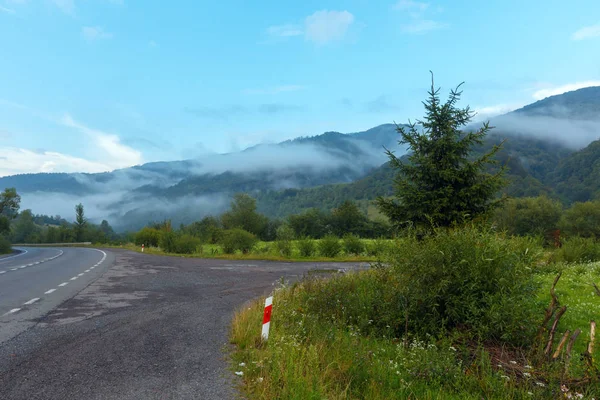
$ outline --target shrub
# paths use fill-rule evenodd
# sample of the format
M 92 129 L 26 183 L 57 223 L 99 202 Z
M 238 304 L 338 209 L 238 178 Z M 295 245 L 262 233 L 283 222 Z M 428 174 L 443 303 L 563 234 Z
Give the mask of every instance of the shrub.
M 355 235 L 351 234 L 344 235 L 343 241 L 344 251 L 348 254 L 354 255 L 358 255 L 364 252 L 365 247 L 363 243 L 359 237 Z
M 560 223 L 561 230 L 569 236 L 579 236 L 600 239 L 600 201 L 588 201 L 590 202 L 576 203 L 564 213 Z
M 299 251 L 301 257 L 312 257 L 315 253 L 316 249 L 315 242 L 314 240 L 308 237 L 306 237 L 301 239 L 297 241 Z
M 552 200 L 545 196 L 530 197 L 510 199 L 505 203 L 503 207 L 498 209 L 495 214 L 494 220 L 499 229 L 514 235 L 539 235 L 543 236 L 556 229 L 562 213 L 562 204 L 558 201 Z
M 176 234 L 171 231 L 162 231 L 161 234 L 159 244 L 162 250 L 168 253 L 176 253 L 177 251 Z
M 139 246 L 143 244 L 148 247 L 158 247 L 161 239 L 161 231 L 153 228 L 145 227 L 135 234 L 134 239 L 135 244 Z
M 175 252 L 179 254 L 193 254 L 200 250 L 200 254 L 202 251 L 201 242 L 199 238 L 186 234 L 185 234 L 180 236 L 175 239 Z
M 0 254 L 6 254 L 11 253 L 12 249 L 10 241 L 4 237 L 5 236 L 0 235 Z
M 287 225 L 281 225 L 276 232 L 276 239 L 275 246 L 279 254 L 285 257 L 290 257 L 292 253 L 292 241 L 294 237 L 294 233 L 292 229 Z
M 239 250 L 246 254 L 250 252 L 257 242 L 256 236 L 251 233 L 241 229 L 232 229 L 223 231 L 222 244 L 223 249 L 224 253 L 228 254 L 232 254 Z
M 327 235 L 322 239 L 321 239 L 318 246 L 320 255 L 324 257 L 333 258 L 339 254 L 341 250 L 341 245 L 337 236 L 331 235 Z
M 586 238 L 574 237 L 563 241 L 563 244 L 561 248 L 556 250 L 552 257 L 552 261 L 563 262 L 587 262 L 600 261 L 600 243 L 592 238 Z
M 398 299 L 405 299 L 410 329 L 421 334 L 459 329 L 472 334 L 482 340 L 503 340 L 517 344 L 521 344 L 531 339 L 535 323 L 534 285 L 532 268 L 540 253 L 533 240 L 525 238 L 507 238 L 481 229 L 467 228 L 443 230 L 420 241 L 415 238 L 408 238 L 405 246 L 394 251 L 389 261 L 398 284 Z
M 381 256 L 385 254 L 390 251 L 392 247 L 389 241 L 383 238 L 379 238 L 374 240 L 366 246 L 366 250 L 368 255 L 373 256 Z

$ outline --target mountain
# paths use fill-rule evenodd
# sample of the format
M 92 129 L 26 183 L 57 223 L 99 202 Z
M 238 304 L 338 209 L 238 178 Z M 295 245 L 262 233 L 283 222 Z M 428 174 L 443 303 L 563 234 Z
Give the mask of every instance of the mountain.
M 41 214 L 71 216 L 75 204 L 82 202 L 91 220 L 108 219 L 117 229 L 137 229 L 148 222 L 171 218 L 174 224 L 185 223 L 198 219 L 205 215 L 220 213 L 228 207 L 232 194 L 243 191 L 257 196 L 259 209 L 271 217 L 280 217 L 312 207 L 327 209 L 337 206 L 345 199 L 357 200 L 365 207 L 375 196 L 392 194 L 393 171 L 388 167 L 384 147 L 403 155 L 406 149 L 398 145 L 399 136 L 395 124 L 384 124 L 366 131 L 347 134 L 330 132 L 310 137 L 302 137 L 275 144 L 260 144 L 239 152 L 171 162 L 156 162 L 99 174 L 26 174 L 0 178 L 0 187 L 16 187 L 23 199 L 22 206 Z M 592 87 L 547 98 L 493 119 L 491 123 L 495 128 L 478 152 L 484 151 L 506 139 L 497 160 L 509 167 L 506 193 L 515 196 L 527 196 L 545 193 L 568 202 L 597 197 L 597 144 L 588 145 L 600 137 L 600 87 Z

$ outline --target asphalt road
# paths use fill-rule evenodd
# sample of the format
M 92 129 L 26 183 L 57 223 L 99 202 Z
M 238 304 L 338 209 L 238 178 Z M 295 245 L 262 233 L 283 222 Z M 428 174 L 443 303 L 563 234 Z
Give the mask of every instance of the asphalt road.
M 61 251 L 65 253 L 56 259 L 22 269 L 12 270 L 19 257 L 4 263 L 0 258 L 0 270 L 10 263 L 10 273 L 30 273 L 31 290 L 25 283 L 27 293 L 10 295 L 10 305 L 2 296 L 0 304 L 1 309 L 25 308 L 23 299 L 41 297 L 33 306 L 44 304 L 52 305 L 51 299 L 40 294 L 81 273 L 85 273 L 70 283 L 84 284 L 65 301 L 47 311 L 41 310 L 27 318 L 28 328 L 0 344 L 0 399 L 230 399 L 238 397 L 235 387 L 239 382 L 227 366 L 228 328 L 233 312 L 251 299 L 270 293 L 281 278 L 292 280 L 299 279 L 311 269 L 353 269 L 360 265 L 328 263 L 288 263 L 257 261 L 248 262 L 153 256 L 118 250 L 103 250 L 108 256 L 94 269 L 89 269 L 103 257 L 101 252 L 90 249 L 40 249 L 38 253 L 20 256 L 22 261 L 34 257 L 49 258 Z M 23 315 L 20 311 L 0 318 L 0 331 L 15 324 L 14 316 Z M 10 274 L 0 274 L 0 285 Z M 33 278 L 38 271 L 47 275 Z M 277 313 L 276 298 L 273 312 Z
M 101 275 L 111 263 L 113 258 L 108 256 L 105 252 L 99 250 L 79 248 L 60 249 L 54 248 L 20 248 L 22 253 L 12 256 L 0 258 L 0 344 L 29 328 L 35 324 L 34 320 L 44 315 L 66 300 L 72 297 Z

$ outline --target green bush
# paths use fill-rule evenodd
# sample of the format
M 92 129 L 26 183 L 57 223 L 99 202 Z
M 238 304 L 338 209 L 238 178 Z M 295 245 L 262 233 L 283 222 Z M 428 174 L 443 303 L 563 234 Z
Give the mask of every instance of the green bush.
M 0 235 L 0 254 L 7 254 L 12 252 L 12 249 L 10 241 L 6 238 L 4 236 Z
M 162 231 L 161 234 L 159 244 L 162 250 L 168 253 L 177 253 L 177 239 L 176 234 L 172 231 Z
M 251 233 L 241 229 L 232 229 L 223 231 L 222 241 L 222 245 L 224 253 L 228 254 L 232 254 L 239 250 L 243 253 L 249 253 L 256 244 L 257 240 L 256 236 Z
M 135 234 L 134 239 L 135 244 L 139 246 L 144 245 L 147 247 L 158 247 L 161 239 L 161 231 L 153 228 L 145 227 Z
M 318 245 L 320 255 L 324 257 L 333 258 L 337 256 L 341 251 L 343 249 L 337 236 L 331 235 L 327 235 L 321 239 Z
M 275 246 L 277 251 L 279 255 L 286 257 L 290 257 L 292 254 L 292 241 L 294 237 L 294 231 L 287 225 L 282 225 L 277 228 L 276 235 L 277 241 L 276 239 Z
M 355 235 L 351 234 L 346 234 L 343 239 L 343 244 L 344 250 L 346 254 L 353 255 L 359 255 L 363 253 L 365 249 L 365 247 L 363 243 L 359 237 Z
M 297 244 L 299 251 L 301 257 L 311 257 L 315 254 L 316 250 L 315 241 L 308 237 L 306 237 L 299 240 L 298 240 Z
M 180 236 L 175 239 L 175 253 L 182 254 L 193 254 L 199 251 L 202 252 L 201 240 L 191 235 L 185 234 Z
M 529 197 L 510 199 L 500 208 L 495 213 L 494 220 L 499 230 L 505 231 L 514 235 L 522 235 L 545 236 L 550 232 L 558 228 L 558 224 L 562 214 L 562 204 L 558 201 L 550 199 L 544 195 L 537 197 Z
M 600 239 L 600 201 L 588 201 L 590 202 L 576 203 L 564 213 L 560 223 L 560 228 L 568 236 L 579 236 Z
M 525 238 L 506 238 L 488 231 L 468 227 L 442 231 L 421 241 L 409 237 L 403 247 L 394 251 L 389 261 L 398 283 L 398 298 L 405 299 L 410 329 L 421 334 L 459 329 L 470 332 L 482 340 L 501 340 L 521 344 L 528 341 L 535 326 L 536 308 L 532 301 L 535 291 L 532 269 L 540 252 L 535 241 Z
M 543 305 L 539 306 L 536 302 L 533 266 L 542 252 L 539 244 L 529 238 L 506 238 L 501 235 L 475 229 L 463 229 L 443 231 L 421 240 L 414 237 L 405 237 L 403 246 L 395 247 L 384 260 L 388 266 L 325 280 L 308 281 L 304 286 L 306 313 L 314 313 L 345 326 L 356 326 L 363 334 L 384 337 L 404 337 L 408 316 L 408 333 L 421 337 L 428 335 L 445 336 L 457 330 L 474 339 L 487 340 L 502 340 L 512 344 L 531 344 Z
M 380 238 L 381 239 L 376 239 L 369 243 L 366 247 L 367 254 L 370 256 L 381 256 L 385 254 L 391 250 L 392 246 L 390 242 L 386 239 Z
M 589 262 L 600 261 L 600 243 L 592 238 L 586 238 L 574 237 L 563 241 L 563 245 L 555 251 L 552 257 L 552 261 L 563 262 Z

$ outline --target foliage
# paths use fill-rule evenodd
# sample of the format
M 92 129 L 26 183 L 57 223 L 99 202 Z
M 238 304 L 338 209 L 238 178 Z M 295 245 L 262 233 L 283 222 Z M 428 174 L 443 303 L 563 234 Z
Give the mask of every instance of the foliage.
M 324 257 L 333 258 L 337 256 L 341 251 L 343 249 L 337 236 L 333 235 L 327 235 L 320 240 L 318 244 L 319 254 Z
M 296 237 L 300 237 L 309 236 L 317 239 L 323 237 L 327 232 L 328 216 L 323 211 L 313 208 L 301 213 L 288 216 L 288 224 L 294 231 Z
M 346 234 L 343 238 L 343 244 L 344 250 L 346 254 L 359 255 L 363 253 L 365 249 L 365 247 L 363 243 L 358 236 L 351 234 Z
M 256 211 L 256 200 L 247 194 L 243 193 L 239 193 L 234 196 L 234 198 L 231 204 L 231 209 L 223 214 L 222 213 L 221 220 L 222 224 L 225 229 L 229 230 L 238 228 L 259 236 L 263 234 L 267 226 L 267 219 L 264 215 L 260 214 Z
M 222 241 L 222 245 L 224 253 L 228 254 L 232 254 L 236 252 L 236 251 L 240 251 L 245 254 L 250 252 L 256 244 L 258 240 L 255 235 L 251 233 L 241 229 L 232 229 L 223 231 Z
M 0 236 L 0 254 L 7 254 L 12 252 L 11 244 L 9 240 L 3 236 L 1 234 Z
M 13 243 L 36 243 L 39 239 L 39 228 L 35 224 L 33 220 L 33 216 L 31 210 L 23 210 L 16 219 L 12 227 L 12 239 Z
M 561 247 L 552 254 L 552 261 L 559 262 L 567 262 L 571 263 L 576 262 L 585 262 L 600 261 L 600 242 L 593 238 L 572 237 L 564 240 Z
M 161 233 L 158 229 L 146 227 L 136 233 L 134 238 L 135 244 L 139 246 L 144 245 L 147 247 L 158 247 L 161 239 Z
M 499 230 L 505 231 L 512 235 L 520 235 L 545 236 L 550 232 L 558 228 L 558 223 L 562 214 L 562 205 L 559 201 L 551 199 L 545 196 L 538 197 L 529 197 L 507 200 L 501 207 L 496 210 L 494 217 L 494 221 Z
M 198 238 L 203 242 L 208 243 L 217 243 L 220 241 L 222 232 L 223 230 L 219 219 L 215 217 L 211 216 L 207 216 L 200 221 L 196 221 L 185 227 L 183 229 L 184 232 L 189 234 Z
M 292 254 L 292 241 L 294 238 L 294 233 L 292 229 L 287 225 L 281 225 L 277 230 L 275 246 L 279 254 L 285 257 L 290 257 Z
M 84 213 L 84 207 L 81 203 L 75 206 L 76 216 L 74 228 L 75 236 L 75 241 L 81 242 L 84 240 L 85 232 L 87 225 L 87 220 Z
M 569 209 L 565 211 L 563 216 L 560 221 L 560 228 L 567 236 L 579 236 L 600 239 L 600 200 L 595 201 L 590 201 L 582 203 L 574 203 Z
M 348 233 L 353 234 L 361 234 L 367 222 L 367 218 L 365 214 L 361 212 L 361 211 L 355 203 L 351 201 L 344 201 L 341 205 L 333 210 L 331 214 L 331 224 L 333 233 L 339 237 L 340 237 Z
M 398 285 L 397 300 L 405 302 L 404 307 L 408 317 L 408 326 L 411 332 L 420 333 L 446 332 L 455 329 L 465 330 L 482 340 L 502 340 L 508 343 L 522 344 L 531 338 L 530 332 L 535 323 L 536 306 L 530 302 L 535 289 L 532 277 L 532 268 L 540 249 L 535 241 L 529 239 L 507 238 L 481 229 L 467 227 L 462 229 L 442 230 L 420 242 L 414 237 L 407 237 L 402 246 L 396 248 L 389 262 Z M 406 320 L 401 314 L 396 316 L 397 321 Z
M 395 179 L 396 199 L 377 198 L 377 203 L 383 213 L 396 225 L 412 224 L 418 226 L 449 226 L 472 219 L 493 209 L 499 204 L 495 197 L 504 184 L 502 177 L 503 169 L 491 174 L 485 171 L 486 166 L 496 163 L 493 157 L 501 147 L 495 146 L 487 153 L 473 160 L 469 160 L 473 147 L 483 144 L 483 140 L 491 128 L 487 122 L 476 132 L 464 132 L 459 129 L 466 126 L 474 115 L 468 107 L 461 109 L 455 107 L 461 96 L 459 88 L 451 91 L 449 98 L 445 104 L 440 104 L 439 89 L 434 89 L 433 78 L 428 100 L 425 101 L 426 117 L 422 120 L 416 121 L 424 128 L 422 133 L 414 122 L 407 130 L 399 126 L 398 131 L 401 135 L 401 144 L 408 144 L 410 151 L 407 163 L 403 162 L 390 151 L 387 151 L 391 164 L 398 172 Z
M 382 256 L 386 254 L 392 250 L 392 246 L 388 240 L 382 238 L 378 238 L 373 240 L 366 245 L 366 250 L 368 255 L 375 256 Z
M 21 199 L 17 192 L 15 188 L 6 188 L 0 195 L 0 215 L 4 216 L 10 219 L 15 218 L 18 213 L 20 206 L 20 201 Z
M 174 252 L 178 254 L 194 254 L 202 251 L 201 241 L 197 238 L 190 235 L 185 234 L 175 237 L 175 247 Z
M 170 231 L 162 231 L 160 236 L 159 245 L 162 250 L 168 253 L 177 253 L 177 237 L 175 232 L 168 230 Z
M 316 250 L 316 246 L 314 240 L 308 237 L 304 237 L 300 239 L 297 242 L 298 249 L 301 257 L 311 257 L 315 254 Z

